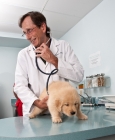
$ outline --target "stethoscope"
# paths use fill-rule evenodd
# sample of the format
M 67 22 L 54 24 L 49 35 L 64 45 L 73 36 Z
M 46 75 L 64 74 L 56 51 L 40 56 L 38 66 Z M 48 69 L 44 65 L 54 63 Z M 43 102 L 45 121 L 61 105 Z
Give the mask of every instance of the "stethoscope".
M 37 69 L 42 73 L 46 75 L 49 75 L 47 79 L 46 86 L 46 91 L 49 96 L 48 89 L 48 85 L 51 74 L 52 75 L 56 74 L 58 71 L 58 69 L 55 69 L 50 72 L 52 73 L 47 73 L 42 71 L 39 66 L 37 61 L 37 57 L 35 57 L 35 61 Z M 47 46 L 48 42 L 52 39 L 50 37 L 47 42 L 45 43 Z M 36 49 L 34 48 L 33 48 L 34 50 Z

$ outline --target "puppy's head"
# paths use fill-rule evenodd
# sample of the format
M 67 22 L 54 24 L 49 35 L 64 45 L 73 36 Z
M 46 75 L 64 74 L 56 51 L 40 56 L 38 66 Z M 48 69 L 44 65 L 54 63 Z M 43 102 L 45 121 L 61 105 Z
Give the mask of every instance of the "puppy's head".
M 59 112 L 63 113 L 68 116 L 71 116 L 77 114 L 77 112 L 80 108 L 80 100 L 79 96 L 77 92 L 74 88 L 69 88 L 71 89 L 68 89 L 62 92 L 61 97 L 57 100 L 55 101 L 56 105 L 57 108 Z

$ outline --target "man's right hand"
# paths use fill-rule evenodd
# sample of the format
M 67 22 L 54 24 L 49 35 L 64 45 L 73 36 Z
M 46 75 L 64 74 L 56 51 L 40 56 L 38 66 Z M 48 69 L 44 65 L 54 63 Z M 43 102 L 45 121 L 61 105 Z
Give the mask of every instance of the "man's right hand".
M 48 107 L 47 108 L 47 103 L 46 103 L 48 99 L 48 96 L 47 96 L 41 100 L 37 99 L 39 100 L 35 100 L 33 104 L 39 108 L 42 109 L 47 109 Z

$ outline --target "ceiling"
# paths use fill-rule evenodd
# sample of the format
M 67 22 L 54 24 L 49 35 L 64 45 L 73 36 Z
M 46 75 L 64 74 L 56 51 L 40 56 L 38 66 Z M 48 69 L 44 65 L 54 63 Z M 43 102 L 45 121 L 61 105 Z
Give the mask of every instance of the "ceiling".
M 28 45 L 26 40 L 22 38 L 21 33 L 22 35 L 22 31 L 18 26 L 18 22 L 20 17 L 24 14 L 30 11 L 38 11 L 42 12 L 45 16 L 47 20 L 47 23 L 48 25 L 51 29 L 52 36 L 58 39 L 60 38 L 69 30 L 74 26 L 86 15 L 99 4 L 102 0 L 0 0 L 0 45 L 4 46 L 4 42 L 6 38 L 6 42 L 10 40 L 10 38 L 14 38 L 16 37 L 20 39 L 24 42 L 27 43 L 24 45 Z M 12 36 L 11 34 L 12 32 Z M 1 41 L 2 39 L 2 43 Z

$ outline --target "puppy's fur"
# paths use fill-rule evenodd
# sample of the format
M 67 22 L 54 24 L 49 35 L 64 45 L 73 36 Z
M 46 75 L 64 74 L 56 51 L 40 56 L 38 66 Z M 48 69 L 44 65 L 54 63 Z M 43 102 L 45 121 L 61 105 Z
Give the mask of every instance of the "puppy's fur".
M 86 120 L 88 117 L 86 115 L 81 112 L 80 107 L 80 98 L 75 88 L 71 86 L 69 82 L 57 81 L 56 82 L 52 82 L 49 86 L 48 88 L 49 96 L 47 103 L 48 107 L 49 110 L 52 117 L 52 122 L 57 123 L 58 123 L 62 122 L 61 115 L 63 113 L 68 116 L 76 115 L 79 119 Z M 45 110 L 39 109 L 39 108 L 35 106 L 31 113 L 30 112 L 29 118 L 33 118 L 37 115 L 43 112 Z M 47 96 L 46 88 L 41 94 L 39 98 L 40 99 L 42 99 Z

